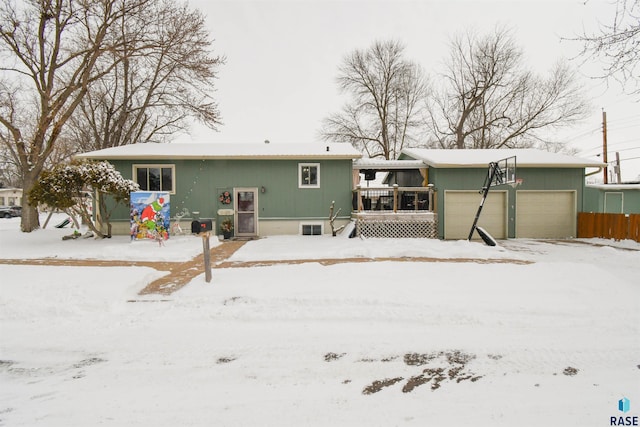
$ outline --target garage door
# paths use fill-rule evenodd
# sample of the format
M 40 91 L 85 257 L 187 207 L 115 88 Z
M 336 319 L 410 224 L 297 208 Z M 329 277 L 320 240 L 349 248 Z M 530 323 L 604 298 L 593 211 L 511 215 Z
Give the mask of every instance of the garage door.
M 445 191 L 444 200 L 444 235 L 445 239 L 467 239 L 481 200 L 481 194 L 476 191 Z M 493 191 L 489 193 L 484 205 L 478 224 L 478 226 L 485 228 L 495 239 L 502 239 L 507 237 L 506 227 L 507 197 L 507 193 L 503 191 Z M 479 239 L 478 233 L 474 233 L 474 239 Z
M 516 198 L 516 237 L 523 238 L 561 238 L 574 237 L 576 233 L 576 191 L 517 191 Z

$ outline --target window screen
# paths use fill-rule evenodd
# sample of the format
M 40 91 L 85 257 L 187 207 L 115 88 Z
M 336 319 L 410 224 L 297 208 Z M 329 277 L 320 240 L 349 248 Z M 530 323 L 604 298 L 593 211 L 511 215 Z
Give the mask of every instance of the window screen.
M 302 235 L 321 235 L 322 233 L 322 226 L 319 224 L 303 224 L 302 227 Z
M 173 182 L 174 170 L 174 166 L 135 166 L 135 171 L 134 176 L 141 190 L 146 191 L 160 191 L 173 192 L 174 190 Z
M 316 163 L 311 164 L 309 163 L 303 163 L 299 165 L 299 188 L 316 188 L 320 187 L 320 165 Z

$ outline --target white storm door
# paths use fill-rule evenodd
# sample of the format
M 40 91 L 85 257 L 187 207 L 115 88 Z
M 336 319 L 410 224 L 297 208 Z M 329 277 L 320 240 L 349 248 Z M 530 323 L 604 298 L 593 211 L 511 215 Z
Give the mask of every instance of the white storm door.
M 257 218 L 258 208 L 257 204 L 258 200 L 257 197 L 258 193 L 257 188 L 236 188 L 234 201 L 235 205 L 235 236 L 258 236 L 257 224 L 258 226 Z

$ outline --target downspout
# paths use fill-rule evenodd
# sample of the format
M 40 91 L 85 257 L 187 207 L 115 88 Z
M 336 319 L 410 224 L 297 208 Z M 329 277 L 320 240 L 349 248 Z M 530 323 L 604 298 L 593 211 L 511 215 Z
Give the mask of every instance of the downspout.
M 599 167 L 596 171 L 588 173 L 585 173 L 585 177 L 591 176 L 599 173 L 603 170 L 603 167 Z

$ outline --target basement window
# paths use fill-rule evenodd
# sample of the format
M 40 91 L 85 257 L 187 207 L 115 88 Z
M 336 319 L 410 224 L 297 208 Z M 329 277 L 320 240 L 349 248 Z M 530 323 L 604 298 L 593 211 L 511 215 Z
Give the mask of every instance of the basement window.
M 301 223 L 300 226 L 300 234 L 309 236 L 312 235 L 322 235 L 323 233 L 323 227 L 322 223 Z

